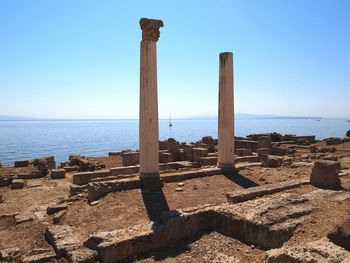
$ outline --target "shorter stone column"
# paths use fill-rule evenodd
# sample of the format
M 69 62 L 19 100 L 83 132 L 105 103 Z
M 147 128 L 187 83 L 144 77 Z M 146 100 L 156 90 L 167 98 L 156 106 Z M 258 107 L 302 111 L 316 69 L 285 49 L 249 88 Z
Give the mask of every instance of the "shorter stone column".
M 219 101 L 218 124 L 218 167 L 219 167 L 225 170 L 234 170 L 234 96 L 233 91 L 234 87 L 233 74 L 233 53 L 229 52 L 220 53 L 219 83 Z

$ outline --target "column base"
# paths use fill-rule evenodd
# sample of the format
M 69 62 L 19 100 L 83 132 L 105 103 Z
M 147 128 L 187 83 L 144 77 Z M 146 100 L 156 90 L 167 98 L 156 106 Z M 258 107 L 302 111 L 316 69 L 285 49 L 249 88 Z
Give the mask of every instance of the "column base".
M 224 173 L 228 173 L 237 172 L 237 169 L 236 169 L 234 164 L 230 163 L 218 163 L 218 167 L 222 169 Z
M 152 173 L 140 173 L 141 187 L 147 189 L 161 189 L 163 185 L 163 183 L 160 177 L 160 176 L 159 172 L 156 172 Z

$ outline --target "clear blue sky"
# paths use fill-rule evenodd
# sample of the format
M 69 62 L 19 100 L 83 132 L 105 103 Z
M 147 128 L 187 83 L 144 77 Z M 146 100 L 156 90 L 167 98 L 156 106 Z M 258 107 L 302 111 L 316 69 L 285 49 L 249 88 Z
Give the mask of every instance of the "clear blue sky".
M 292 0 L 259 1 L 255 0 L 209 1 L 89 1 L 85 0 L 29 1 L 1 0 L 0 5 L 0 115 L 18 115 L 51 118 L 138 118 L 139 96 L 139 43 L 142 35 L 138 22 L 141 17 L 162 19 L 164 23 L 158 43 L 158 88 L 160 117 L 166 118 L 171 111 L 173 118 L 217 114 L 219 52 L 232 51 L 234 55 L 235 79 L 235 112 L 300 116 L 350 117 L 350 1 Z

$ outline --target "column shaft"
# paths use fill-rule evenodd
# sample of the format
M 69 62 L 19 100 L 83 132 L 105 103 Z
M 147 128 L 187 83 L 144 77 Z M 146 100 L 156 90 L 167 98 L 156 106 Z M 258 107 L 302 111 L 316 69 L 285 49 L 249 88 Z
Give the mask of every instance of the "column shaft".
M 234 99 L 233 62 L 233 54 L 230 52 L 226 52 L 224 53 L 220 53 L 219 83 L 219 102 L 218 125 L 218 166 L 222 168 L 229 169 L 234 168 Z
M 156 49 L 156 41 L 144 40 L 141 43 L 140 80 L 140 117 L 139 130 L 140 152 L 140 176 L 144 178 L 155 177 L 159 176 L 159 142 L 158 119 L 158 110 L 157 87 L 157 72 Z

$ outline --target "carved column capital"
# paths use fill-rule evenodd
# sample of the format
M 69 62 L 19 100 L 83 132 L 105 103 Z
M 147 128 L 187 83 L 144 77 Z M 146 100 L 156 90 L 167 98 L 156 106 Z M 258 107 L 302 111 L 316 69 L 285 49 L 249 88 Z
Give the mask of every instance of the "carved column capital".
M 141 18 L 139 22 L 141 27 L 142 33 L 142 40 L 149 40 L 157 42 L 159 38 L 160 34 L 160 27 L 163 27 L 164 25 L 162 21 L 162 20 L 151 19 L 145 18 Z

